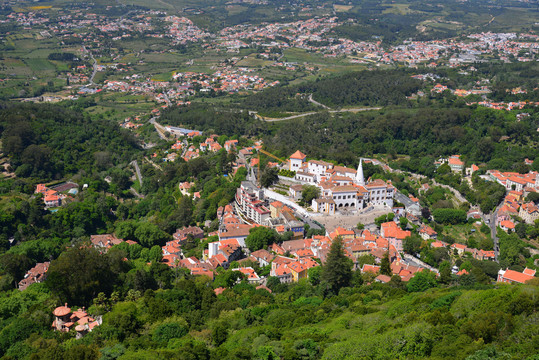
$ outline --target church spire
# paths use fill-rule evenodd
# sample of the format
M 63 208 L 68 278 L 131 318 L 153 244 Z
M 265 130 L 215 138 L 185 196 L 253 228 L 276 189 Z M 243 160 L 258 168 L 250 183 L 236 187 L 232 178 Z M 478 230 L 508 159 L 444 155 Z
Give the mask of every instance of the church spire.
M 360 160 L 356 174 L 356 179 L 355 179 L 357 184 L 362 186 L 365 185 L 363 170 L 362 163 L 362 158 L 360 158 Z

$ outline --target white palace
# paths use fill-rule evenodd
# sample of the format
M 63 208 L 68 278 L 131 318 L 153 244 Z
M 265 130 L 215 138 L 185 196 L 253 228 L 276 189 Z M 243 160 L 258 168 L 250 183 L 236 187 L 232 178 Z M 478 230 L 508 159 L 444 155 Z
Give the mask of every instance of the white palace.
M 332 215 L 337 211 L 343 209 L 362 209 L 368 206 L 381 205 L 392 207 L 395 189 L 390 181 L 386 182 L 380 179 L 365 181 L 363 173 L 363 159 L 360 160 L 357 170 L 331 164 L 327 162 L 314 160 L 306 161 L 306 155 L 302 153 L 299 150 L 290 156 L 289 163 L 289 169 L 296 172 L 295 179 L 303 184 L 308 184 L 320 187 L 321 196 L 312 201 L 312 207 L 315 212 L 326 213 Z

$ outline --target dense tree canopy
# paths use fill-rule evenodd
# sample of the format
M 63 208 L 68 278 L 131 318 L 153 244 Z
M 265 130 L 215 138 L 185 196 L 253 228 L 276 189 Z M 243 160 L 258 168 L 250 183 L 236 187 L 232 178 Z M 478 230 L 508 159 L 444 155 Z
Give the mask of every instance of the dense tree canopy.
M 137 147 L 133 136 L 109 121 L 92 119 L 82 113 L 73 111 L 57 105 L 4 104 L 3 102 L 0 106 L 0 133 L 2 141 L 2 150 L 10 156 L 10 160 L 18 177 L 37 177 L 43 179 L 57 179 L 69 174 L 75 174 L 82 170 L 90 171 L 100 169 L 105 169 L 119 162 L 127 162 L 133 155 Z

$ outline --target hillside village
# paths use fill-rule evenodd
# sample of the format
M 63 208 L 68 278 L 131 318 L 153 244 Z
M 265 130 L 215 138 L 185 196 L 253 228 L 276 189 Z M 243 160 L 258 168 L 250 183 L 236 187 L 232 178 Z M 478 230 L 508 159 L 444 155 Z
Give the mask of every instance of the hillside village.
M 497 249 L 487 250 L 468 247 L 466 243 L 448 243 L 442 240 L 426 219 L 421 220 L 422 210 L 417 198 L 405 196 L 388 181 L 364 178 L 363 163 L 390 168 L 375 159 L 360 159 L 357 170 L 318 160 L 307 160 L 307 156 L 298 150 L 291 155 L 285 163 L 268 163 L 288 176 L 279 176 L 278 182 L 290 183 L 288 193 L 279 193 L 279 188 L 268 189 L 258 185 L 256 153 L 262 150 L 262 143 L 238 149 L 238 140 L 225 140 L 222 147 L 216 140 L 218 135 L 209 136 L 196 147 L 190 144 L 196 136 L 202 139 L 201 132 L 181 128 L 178 133 L 179 138 L 163 161 L 172 161 L 170 154 L 181 156 L 187 161 L 207 153 L 222 151 L 237 155 L 233 173 L 242 167 L 249 168 L 249 175 L 237 190 L 234 202 L 217 209 L 218 231 L 208 232 L 197 226 L 177 229 L 171 240 L 161 247 L 161 262 L 174 269 L 181 268 L 196 276 L 206 276 L 213 279 L 225 270 L 240 272 L 250 283 L 266 289 L 267 277 L 275 277 L 282 283 L 293 283 L 309 277 L 313 269 L 324 264 L 332 243 L 338 238 L 342 240 L 346 257 L 350 259 L 356 269 L 374 281 L 388 283 L 394 275 L 407 283 L 417 272 L 428 271 L 440 276 L 439 269 L 422 261 L 415 253 L 406 253 L 406 242 L 414 236 L 420 239 L 421 246 L 444 255 L 451 263 L 454 276 L 468 275 L 468 271 L 455 265 L 470 257 L 479 261 L 497 261 Z M 539 173 L 532 171 L 526 174 L 488 170 L 483 178 L 503 185 L 508 192 L 497 210 L 494 225 L 507 232 L 514 232 L 519 220 L 532 225 L 539 217 L 539 207 L 533 202 L 524 201 L 531 194 L 537 194 L 539 187 Z M 380 213 L 386 213 L 377 224 L 351 228 L 338 227 L 324 228 L 320 224 L 327 217 L 345 218 L 357 214 Z M 61 206 L 67 197 L 59 192 L 77 188 L 76 184 L 68 183 L 53 190 L 40 183 L 35 194 L 43 194 L 46 208 Z M 270 229 L 286 240 L 256 249 L 249 248 L 247 239 L 261 227 Z M 138 245 L 135 241 L 117 238 L 114 234 L 92 235 L 90 243 L 103 252 L 121 244 Z M 471 177 L 479 168 L 473 163 L 468 169 L 458 155 L 436 161 L 436 166 L 448 165 L 452 172 Z M 526 269 L 522 272 L 501 268 L 497 281 L 522 283 L 534 277 L 536 270 Z M 29 284 L 45 281 L 48 262 L 32 268 L 18 286 L 23 291 Z M 177 185 L 183 195 L 199 199 L 201 193 L 194 190 L 195 183 L 184 182 Z M 200 254 L 187 256 L 184 247 L 193 240 L 207 244 Z M 309 186 L 317 189 L 319 194 L 310 204 L 301 203 L 302 191 Z M 465 217 L 480 225 L 485 217 L 478 209 L 471 208 Z M 319 229 L 320 235 L 306 236 L 308 229 Z M 384 261 L 389 264 L 390 272 L 383 272 L 381 266 Z M 431 188 L 425 182 L 419 190 L 425 192 Z
M 349 3 L 257 0 L 124 2 L 40 2 L 8 0 L 0 5 L 0 274 L 0 359 L 51 359 L 336 360 L 355 359 L 534 360 L 539 351 L 537 314 L 539 255 L 539 92 L 537 85 L 539 42 L 535 5 L 527 1 L 357 1 Z

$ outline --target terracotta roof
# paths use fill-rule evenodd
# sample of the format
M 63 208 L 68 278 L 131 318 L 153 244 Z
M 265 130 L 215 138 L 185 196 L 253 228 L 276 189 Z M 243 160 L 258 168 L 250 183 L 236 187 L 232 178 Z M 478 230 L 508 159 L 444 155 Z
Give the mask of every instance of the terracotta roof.
M 376 280 L 383 283 L 388 283 L 391 279 L 392 278 L 387 275 L 386 275 L 380 274 L 382 275 L 378 275 L 375 279 Z
M 515 227 L 514 223 L 513 222 L 508 220 L 505 220 L 500 223 L 500 224 L 503 228 L 504 227 L 508 229 L 514 229 Z
M 214 289 L 215 294 L 218 295 L 222 294 L 226 289 L 227 288 L 221 287 Z
M 290 156 L 290 159 L 297 159 L 302 160 L 306 158 L 306 155 L 301 152 L 298 150 Z
M 454 165 L 461 166 L 465 164 L 459 159 L 457 158 L 449 158 L 449 160 L 448 160 L 450 165 Z
M 524 284 L 525 282 L 530 280 L 534 278 L 534 276 L 533 276 L 512 270 L 507 269 L 503 275 L 503 278 L 509 280 L 513 282 L 516 282 Z
M 54 315 L 58 317 L 62 317 L 68 315 L 71 311 L 72 310 L 68 307 L 66 302 L 64 306 L 57 307 L 53 312 L 53 316 Z
M 361 270 L 361 272 L 367 272 L 378 273 L 380 270 L 380 266 L 367 264 L 364 264 Z

